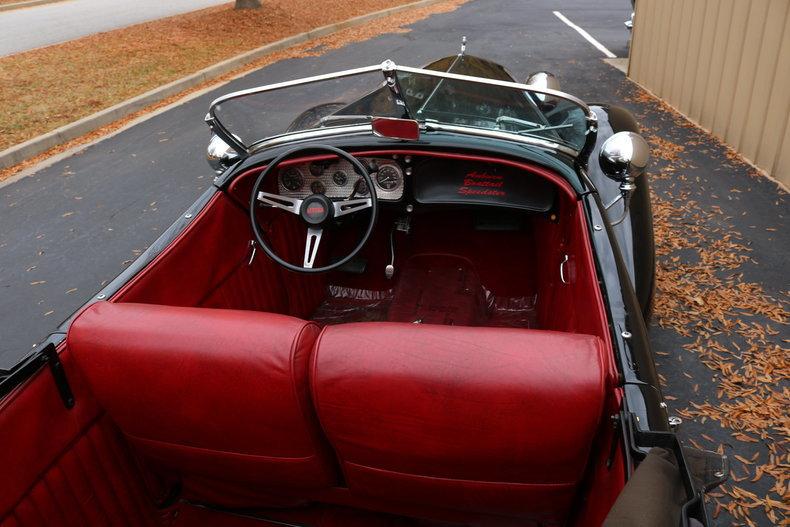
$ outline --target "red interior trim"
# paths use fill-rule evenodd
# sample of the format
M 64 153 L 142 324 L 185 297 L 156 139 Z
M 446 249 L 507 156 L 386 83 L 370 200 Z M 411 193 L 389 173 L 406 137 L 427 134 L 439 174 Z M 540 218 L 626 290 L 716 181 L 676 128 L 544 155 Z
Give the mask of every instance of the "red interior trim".
M 121 301 L 126 293 L 133 287 L 136 282 L 144 277 L 155 269 L 158 262 L 165 258 L 177 246 L 180 241 L 188 236 L 196 228 L 203 216 L 205 216 L 212 207 L 212 205 L 220 199 L 222 192 L 219 192 L 212 196 L 209 200 L 186 227 L 145 267 L 138 273 L 134 276 L 108 299 L 108 301 Z

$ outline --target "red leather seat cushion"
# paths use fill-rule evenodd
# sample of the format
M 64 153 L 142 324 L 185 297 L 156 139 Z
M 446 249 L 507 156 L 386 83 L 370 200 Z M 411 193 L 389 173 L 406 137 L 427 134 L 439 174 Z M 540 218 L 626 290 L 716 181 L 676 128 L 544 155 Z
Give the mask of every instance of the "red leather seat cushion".
M 514 515 L 550 525 L 563 523 L 587 463 L 590 447 L 603 412 L 604 391 L 603 342 L 593 336 L 518 329 L 455 327 L 392 323 L 361 323 L 326 327 L 317 342 L 312 367 L 313 396 L 321 425 L 339 456 L 351 492 L 398 501 L 495 514 Z
M 101 302 L 86 309 L 71 325 L 67 343 L 98 400 L 139 452 L 184 476 L 186 488 L 192 475 L 197 486 L 221 493 L 221 489 L 207 485 L 205 477 L 275 489 L 278 494 L 289 489 L 322 488 L 336 481 L 319 434 L 307 391 L 307 364 L 319 329 L 316 325 L 291 317 L 258 312 Z

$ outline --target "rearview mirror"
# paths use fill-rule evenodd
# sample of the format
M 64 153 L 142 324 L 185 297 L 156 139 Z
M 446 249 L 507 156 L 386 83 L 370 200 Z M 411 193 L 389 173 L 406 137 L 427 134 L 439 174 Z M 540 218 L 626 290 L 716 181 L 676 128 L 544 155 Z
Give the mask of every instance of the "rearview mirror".
M 373 132 L 376 136 L 409 141 L 415 141 L 419 139 L 420 135 L 419 124 L 416 120 L 381 117 L 375 117 L 371 123 Z
M 636 188 L 636 178 L 644 174 L 649 158 L 649 146 L 642 136 L 636 133 L 628 131 L 616 133 L 607 139 L 601 147 L 599 155 L 599 165 L 606 176 L 619 183 L 620 195 L 605 207 L 607 211 L 616 203 L 622 199 L 624 203 L 622 216 L 616 220 L 610 220 L 612 225 L 616 225 L 622 222 L 628 214 L 629 204 L 631 194 Z

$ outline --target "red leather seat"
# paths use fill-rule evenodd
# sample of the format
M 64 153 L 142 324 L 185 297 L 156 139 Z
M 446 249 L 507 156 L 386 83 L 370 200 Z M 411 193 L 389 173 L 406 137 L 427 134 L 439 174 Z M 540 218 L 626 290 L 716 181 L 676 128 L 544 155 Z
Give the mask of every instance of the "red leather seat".
M 543 525 L 561 525 L 565 521 L 588 460 L 591 444 L 602 416 L 605 390 L 602 341 L 594 336 L 515 329 L 437 326 L 395 323 L 359 323 L 326 327 L 318 340 L 311 367 L 313 397 L 321 425 L 338 455 L 351 493 L 399 503 L 531 519 Z
M 177 474 L 183 481 L 185 495 L 218 503 L 266 505 L 299 502 L 309 489 L 322 489 L 337 482 L 326 446 L 320 436 L 308 392 L 307 365 L 319 328 L 314 324 L 286 316 L 258 312 L 100 302 L 84 310 L 71 325 L 67 343 L 98 400 L 138 452 L 155 464 Z

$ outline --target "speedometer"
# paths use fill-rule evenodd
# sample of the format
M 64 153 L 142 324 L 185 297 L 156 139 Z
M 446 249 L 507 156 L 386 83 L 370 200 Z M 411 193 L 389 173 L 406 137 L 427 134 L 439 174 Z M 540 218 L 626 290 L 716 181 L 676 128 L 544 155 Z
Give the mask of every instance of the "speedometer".
M 382 165 L 376 174 L 376 183 L 384 190 L 391 191 L 397 188 L 400 184 L 400 180 L 401 178 L 400 173 L 393 165 Z

